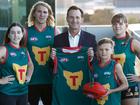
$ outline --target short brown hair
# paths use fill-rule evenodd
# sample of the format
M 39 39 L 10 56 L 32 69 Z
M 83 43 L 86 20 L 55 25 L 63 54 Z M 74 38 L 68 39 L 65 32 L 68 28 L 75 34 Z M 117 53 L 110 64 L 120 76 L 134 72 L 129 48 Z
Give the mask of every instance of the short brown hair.
M 120 21 L 121 20 L 123 20 L 124 23 L 128 23 L 127 19 L 125 15 L 121 13 L 119 13 L 115 15 L 112 17 L 111 23 L 113 24 Z
M 67 11 L 67 17 L 70 10 L 79 10 L 81 13 L 81 17 L 85 16 L 84 15 L 84 13 L 82 9 L 77 6 L 74 6 L 74 5 L 70 7 L 69 8 Z
M 108 38 L 103 38 L 99 40 L 97 46 L 101 46 L 103 44 L 108 43 L 112 45 L 114 48 L 114 41 L 112 39 Z

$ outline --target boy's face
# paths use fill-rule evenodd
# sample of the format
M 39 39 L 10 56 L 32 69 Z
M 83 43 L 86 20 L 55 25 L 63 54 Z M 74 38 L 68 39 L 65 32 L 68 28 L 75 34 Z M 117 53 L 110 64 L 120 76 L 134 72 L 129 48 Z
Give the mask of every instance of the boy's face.
M 113 46 L 109 43 L 105 43 L 99 46 L 98 47 L 97 52 L 98 50 L 98 55 L 101 60 L 108 61 L 111 59 L 111 55 L 113 54 Z
M 125 22 L 121 19 L 118 19 L 117 21 L 112 24 L 112 27 L 114 31 L 117 36 L 123 36 L 125 33 L 127 29 L 128 25 L 127 23 L 123 23 Z

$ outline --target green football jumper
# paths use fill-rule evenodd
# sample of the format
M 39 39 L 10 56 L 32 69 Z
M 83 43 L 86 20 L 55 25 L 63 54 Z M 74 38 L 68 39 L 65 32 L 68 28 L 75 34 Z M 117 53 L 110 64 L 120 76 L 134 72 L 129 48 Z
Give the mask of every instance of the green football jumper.
M 83 85 L 91 80 L 89 80 L 89 75 L 90 69 L 88 63 L 88 57 L 87 48 L 83 48 L 77 47 L 72 48 L 68 47 L 69 48 L 56 48 L 56 53 L 57 61 L 54 63 L 58 65 L 55 66 L 56 73 L 53 80 L 53 96 L 52 105 L 90 105 L 91 103 L 91 99 L 90 99 L 85 95 L 83 94 L 82 89 Z
M 94 81 L 97 82 L 101 83 L 106 89 L 113 89 L 117 87 L 118 86 L 117 82 L 115 78 L 115 68 L 114 70 L 116 63 L 114 60 L 112 60 L 109 62 L 108 63 L 108 64 L 103 67 L 102 68 L 99 64 L 99 61 L 95 60 L 93 63 L 93 69 Z M 102 99 L 93 99 L 92 103 L 93 101 L 92 105 L 121 105 L 120 102 L 121 104 L 121 99 L 120 92 L 115 92 L 117 93 L 113 93 L 108 96 L 107 96 Z
M 53 44 L 54 40 L 54 28 L 50 26 L 48 26 L 41 32 L 39 32 L 34 26 L 30 26 L 32 27 L 27 28 L 28 35 L 27 46 L 28 49 L 32 60 L 34 65 L 34 70 L 30 83 L 30 85 L 39 84 L 51 84 L 52 82 L 52 67 L 50 65 L 50 60 L 51 62 L 50 56 L 51 48 Z
M 0 85 L 0 92 L 5 94 L 8 95 L 20 95 L 27 94 L 28 92 L 28 87 L 26 82 L 25 84 L 25 80 L 27 71 L 28 61 L 28 57 L 27 50 L 24 48 L 20 48 L 18 49 L 13 47 L 12 45 L 8 44 L 6 46 L 7 51 L 7 55 L 5 56 L 7 56 L 6 61 L 5 63 L 0 66 L 2 66 L 0 72 L 2 77 L 8 76 L 10 75 L 14 75 L 15 79 L 12 83 L 13 84 Z
M 135 55 L 133 51 L 132 53 L 131 46 L 132 39 L 128 39 L 127 43 L 126 44 L 126 39 L 123 39 L 121 40 L 114 37 L 113 36 L 114 43 L 115 41 L 114 53 L 113 58 L 121 64 L 123 68 L 123 71 L 126 77 L 127 77 L 127 74 L 136 74 L 135 65 L 136 56 Z M 129 86 L 133 86 L 137 84 L 136 82 L 129 82 L 128 80 Z

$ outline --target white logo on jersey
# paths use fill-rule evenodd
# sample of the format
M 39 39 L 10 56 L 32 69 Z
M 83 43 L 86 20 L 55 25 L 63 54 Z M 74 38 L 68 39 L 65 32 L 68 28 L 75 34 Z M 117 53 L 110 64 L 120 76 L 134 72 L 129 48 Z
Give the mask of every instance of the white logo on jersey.
M 84 56 L 77 56 L 77 59 L 84 59 Z
M 98 78 L 98 74 L 94 74 L 94 78 Z
M 34 41 L 38 41 L 38 38 L 36 37 L 31 37 L 30 40 L 36 42 Z
M 111 75 L 111 72 L 104 72 L 104 75 Z
M 49 35 L 46 35 L 45 38 L 50 39 L 53 37 Z
M 22 51 L 21 54 L 24 55 L 25 55 L 25 52 Z
M 62 58 L 61 57 L 60 62 L 68 62 L 69 61 L 68 58 Z
M 18 55 L 14 52 L 10 52 L 10 56 L 14 57 Z

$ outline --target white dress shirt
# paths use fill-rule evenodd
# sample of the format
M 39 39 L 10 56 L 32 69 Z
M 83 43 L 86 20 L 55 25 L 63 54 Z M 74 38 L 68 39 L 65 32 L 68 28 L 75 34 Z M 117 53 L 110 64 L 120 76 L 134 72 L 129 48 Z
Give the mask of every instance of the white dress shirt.
M 70 33 L 69 31 L 68 33 L 69 35 L 68 40 L 69 38 L 70 47 L 77 47 L 79 42 L 81 30 L 80 30 L 78 34 L 73 37 Z

